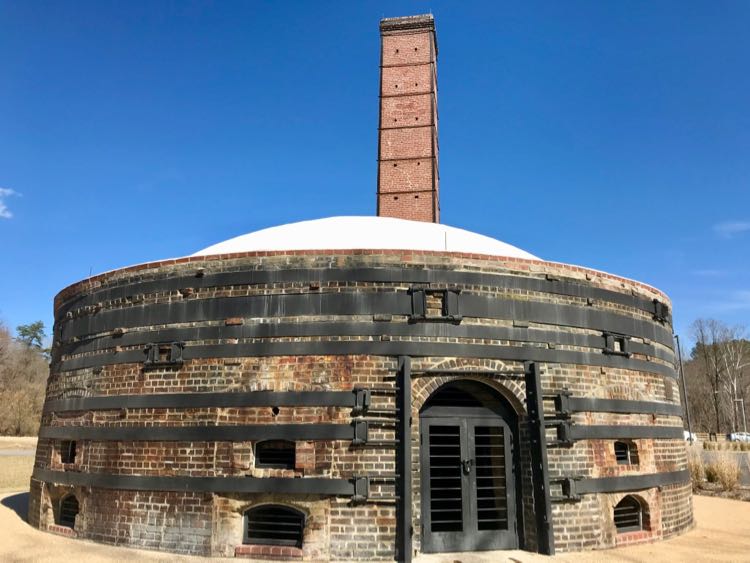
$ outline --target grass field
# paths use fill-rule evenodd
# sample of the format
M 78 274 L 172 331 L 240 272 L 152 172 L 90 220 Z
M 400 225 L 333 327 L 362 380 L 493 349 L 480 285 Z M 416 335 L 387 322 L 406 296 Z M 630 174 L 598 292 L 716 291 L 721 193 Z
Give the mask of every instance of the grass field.
M 28 490 L 30 478 L 34 461 L 34 456 L 0 456 L 0 493 L 15 491 L 23 491 Z

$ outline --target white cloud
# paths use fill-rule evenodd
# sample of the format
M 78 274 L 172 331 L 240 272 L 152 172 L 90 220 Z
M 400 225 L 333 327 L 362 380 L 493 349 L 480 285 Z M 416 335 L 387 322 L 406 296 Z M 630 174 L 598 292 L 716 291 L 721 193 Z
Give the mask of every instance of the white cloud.
M 723 311 L 729 311 L 750 310 L 750 290 L 737 290 L 729 293 L 726 299 L 716 304 L 716 309 Z
M 11 189 L 5 188 L 0 187 L 0 219 L 9 219 L 13 217 L 12 211 L 10 211 L 5 203 L 4 198 L 15 195 L 21 195 Z
M 713 226 L 713 230 L 720 236 L 728 239 L 747 231 L 750 231 L 750 222 L 746 221 L 724 221 Z
M 726 275 L 728 271 L 716 269 L 700 269 L 691 271 L 691 274 L 695 276 L 706 277 L 721 277 Z

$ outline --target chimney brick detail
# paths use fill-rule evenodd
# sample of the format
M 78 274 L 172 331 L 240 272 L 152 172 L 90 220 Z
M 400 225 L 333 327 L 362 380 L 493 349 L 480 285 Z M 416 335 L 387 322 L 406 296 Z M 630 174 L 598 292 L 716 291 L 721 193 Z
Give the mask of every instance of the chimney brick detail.
M 433 15 L 415 16 L 383 19 L 380 24 L 381 36 L 381 63 L 377 214 L 383 216 L 439 223 L 439 178 L 438 169 L 436 43 Z

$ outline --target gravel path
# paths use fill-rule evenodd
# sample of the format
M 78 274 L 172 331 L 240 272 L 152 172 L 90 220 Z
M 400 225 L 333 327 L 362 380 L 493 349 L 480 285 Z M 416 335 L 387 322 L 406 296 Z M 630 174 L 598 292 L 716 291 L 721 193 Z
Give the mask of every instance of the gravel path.
M 552 558 L 520 551 L 425 555 L 415 558 L 418 563 L 491 563 L 510 562 L 514 563 L 563 561 L 568 562 L 657 562 L 750 561 L 750 535 L 746 532 L 750 517 L 750 503 L 725 499 L 696 496 L 693 501 L 698 525 L 688 533 L 666 541 L 602 551 L 566 554 Z M 121 561 L 132 559 L 151 561 L 237 561 L 233 559 L 211 559 L 183 556 L 108 546 L 86 541 L 70 539 L 32 529 L 24 520 L 29 493 L 12 493 L 0 497 L 0 528 L 3 540 L 0 544 L 0 561 L 7 562 L 28 561 L 41 562 L 76 561 L 80 563 Z

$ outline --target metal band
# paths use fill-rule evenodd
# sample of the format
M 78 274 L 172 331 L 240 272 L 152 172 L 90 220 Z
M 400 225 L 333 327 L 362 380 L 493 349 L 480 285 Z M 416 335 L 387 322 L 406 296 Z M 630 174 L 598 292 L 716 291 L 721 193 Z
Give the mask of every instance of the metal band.
M 60 306 L 56 313 L 56 321 L 62 320 L 68 311 L 112 300 L 127 298 L 135 295 L 178 290 L 188 287 L 196 289 L 227 286 L 280 283 L 328 282 L 332 281 L 374 283 L 433 283 L 461 285 L 475 285 L 540 292 L 606 301 L 635 308 L 649 313 L 653 312 L 653 302 L 645 298 L 566 280 L 556 280 L 487 273 L 430 269 L 402 268 L 309 269 L 254 270 L 208 274 L 201 277 L 191 276 L 182 276 L 143 281 L 102 289 L 73 297 Z
M 293 440 L 344 440 L 366 443 L 368 431 L 367 421 L 356 421 L 350 424 L 264 424 L 225 426 L 192 426 L 170 427 L 166 426 L 114 427 L 69 426 L 41 427 L 38 437 L 52 439 L 107 441 L 243 441 L 276 439 Z
M 398 424 L 396 432 L 398 447 L 396 451 L 396 469 L 399 475 L 408 477 L 399 479 L 396 484 L 396 494 L 398 498 L 396 523 L 397 527 L 396 539 L 397 549 L 397 560 L 405 562 L 411 561 L 412 547 L 412 481 L 410 477 L 412 470 L 412 446 L 411 442 L 412 424 L 411 410 L 412 406 L 411 358 L 407 356 L 401 356 L 398 360 L 397 388 L 396 405 L 398 413 Z
M 35 467 L 31 478 L 41 481 L 66 485 L 137 491 L 166 491 L 208 493 L 212 492 L 227 493 L 259 493 L 314 494 L 353 497 L 357 495 L 368 494 L 368 477 L 355 477 L 351 479 L 319 478 L 260 478 L 256 479 L 245 477 L 175 477 L 143 476 L 55 471 Z
M 115 328 L 130 328 L 193 322 L 220 321 L 233 317 L 270 318 L 275 317 L 350 315 L 412 315 L 412 298 L 408 293 L 391 291 L 380 293 L 361 293 L 281 294 L 225 298 L 195 299 L 178 302 L 136 306 L 101 312 L 62 323 L 61 337 L 64 341 L 113 330 Z M 612 332 L 656 341 L 670 348 L 673 346 L 671 332 L 657 323 L 611 312 L 580 306 L 496 298 L 465 293 L 461 297 L 460 308 L 464 317 L 518 320 Z
M 681 470 L 677 471 L 632 476 L 585 479 L 575 482 L 575 491 L 580 494 L 619 492 L 641 490 L 650 488 L 690 482 L 690 475 L 688 470 Z
M 526 346 L 522 347 L 470 344 L 398 341 L 312 341 L 308 342 L 269 342 L 192 346 L 186 346 L 182 351 L 182 360 L 210 358 L 257 357 L 306 355 L 370 355 L 389 356 L 408 355 L 414 357 L 445 356 L 498 359 L 524 361 L 528 360 L 549 363 L 602 366 L 654 373 L 676 378 L 674 367 L 647 361 L 619 356 Z M 144 361 L 145 355 L 141 349 L 121 352 L 114 352 L 65 360 L 53 369 L 61 372 L 98 366 L 127 363 L 136 363 Z
M 555 542 L 552 518 L 549 473 L 545 427 L 541 375 L 538 365 L 533 362 L 527 362 L 525 366 L 526 399 L 528 418 L 529 440 L 534 508 L 534 512 L 536 519 L 536 533 L 539 546 L 538 551 L 546 555 L 555 555 Z
M 187 393 L 166 393 L 143 395 L 118 395 L 95 397 L 88 397 L 47 400 L 44 405 L 44 412 L 84 411 L 133 408 L 196 408 L 273 406 L 284 407 L 325 406 L 358 408 L 364 410 L 369 406 L 369 391 L 361 388 L 351 391 L 320 391 L 286 392 L 259 391 L 247 392 Z
M 144 345 L 154 342 L 184 342 L 206 340 L 259 338 L 282 338 L 328 336 L 387 336 L 442 337 L 483 339 L 546 343 L 595 348 L 604 348 L 606 341 L 605 336 L 532 328 L 478 325 L 474 324 L 372 322 L 354 322 L 337 321 L 333 322 L 314 322 L 254 323 L 246 325 L 188 327 L 128 332 L 120 336 L 108 336 L 68 343 L 60 346 L 56 351 L 60 355 L 80 354 L 108 350 L 120 346 L 131 346 Z M 669 351 L 647 344 L 629 342 L 630 351 L 635 354 L 652 356 L 674 364 L 674 355 Z
M 573 397 L 569 397 L 568 402 L 571 411 L 576 412 L 602 412 L 632 414 L 653 414 L 675 416 L 683 416 L 683 410 L 682 405 L 670 403 L 644 401 Z
M 638 439 L 643 438 L 660 439 L 683 439 L 683 427 L 632 425 L 581 425 L 571 424 L 569 432 L 569 437 L 573 440 L 596 439 Z

